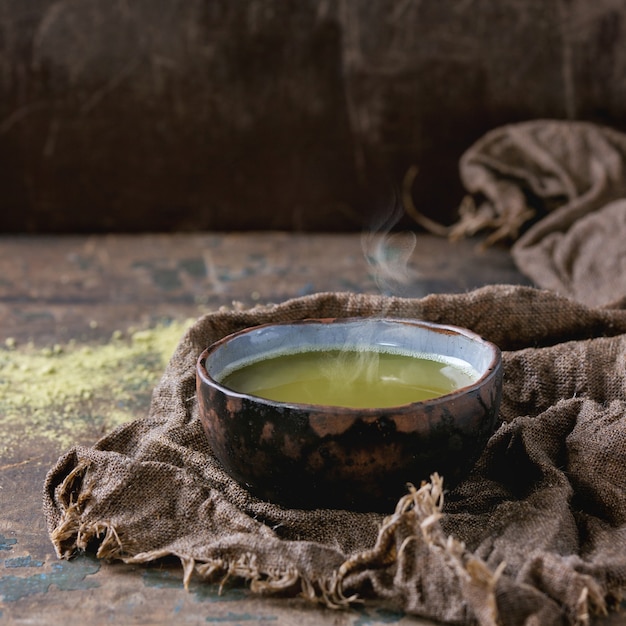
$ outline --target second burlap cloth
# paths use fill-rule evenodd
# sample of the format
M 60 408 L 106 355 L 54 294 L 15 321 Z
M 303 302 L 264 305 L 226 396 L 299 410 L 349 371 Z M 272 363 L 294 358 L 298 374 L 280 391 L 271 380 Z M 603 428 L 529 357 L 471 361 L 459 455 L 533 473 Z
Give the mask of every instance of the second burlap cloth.
M 200 319 L 183 337 L 155 393 L 148 418 L 122 426 L 91 447 L 75 447 L 49 473 L 45 488 L 45 508 L 50 535 L 60 557 L 82 549 L 95 550 L 99 557 L 146 563 L 172 554 L 181 560 L 185 578 L 222 579 L 226 576 L 248 580 L 255 592 L 301 594 L 331 606 L 347 605 L 356 598 L 381 600 L 409 613 L 455 623 L 550 625 L 585 622 L 589 614 L 614 607 L 626 585 L 626 311 L 590 308 L 552 293 L 523 287 L 493 286 L 458 295 L 432 295 L 419 300 L 348 294 L 319 294 L 246 311 L 215 312 Z M 253 497 L 226 474 L 214 458 L 198 419 L 195 392 L 195 363 L 202 349 L 227 334 L 260 323 L 315 317 L 378 315 L 418 318 L 471 328 L 503 348 L 505 375 L 500 424 L 469 478 L 449 494 L 436 475 L 420 488 L 421 477 L 406 477 L 416 483 L 389 516 L 338 510 L 291 511 Z
M 463 236 L 485 229 L 491 232 L 486 242 L 504 239 L 513 242 L 511 251 L 518 268 L 540 287 L 550 289 L 590 305 L 617 305 L 626 303 L 626 135 L 613 129 L 586 122 L 551 120 L 534 120 L 500 127 L 487 133 L 466 151 L 460 162 L 460 176 L 469 194 L 461 206 L 459 223 L 450 229 L 452 236 Z

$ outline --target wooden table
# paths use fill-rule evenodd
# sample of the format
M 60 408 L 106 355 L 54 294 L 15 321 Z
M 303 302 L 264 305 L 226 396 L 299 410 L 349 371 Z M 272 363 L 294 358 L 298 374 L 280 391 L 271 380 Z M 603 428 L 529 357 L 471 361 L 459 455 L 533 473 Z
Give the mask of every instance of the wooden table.
M 41 507 L 42 484 L 49 468 L 71 444 L 90 445 L 117 423 L 147 414 L 151 387 L 161 374 L 186 320 L 237 301 L 248 307 L 258 302 L 272 302 L 319 291 L 383 292 L 415 297 L 434 292 L 460 292 L 489 282 L 525 283 L 505 249 L 491 249 L 481 253 L 472 240 L 454 244 L 427 236 L 400 235 L 386 240 L 375 263 L 375 249 L 365 246 L 361 235 L 253 234 L 216 234 L 25 238 L 0 237 L 0 382 L 14 381 L 0 389 L 0 527 L 0 623 L 30 624 L 115 623 L 152 624 L 189 623 L 309 625 L 324 623 L 338 625 L 425 624 L 421 620 L 374 607 L 344 612 L 331 611 L 296 600 L 257 598 L 242 586 L 227 587 L 220 595 L 218 586 L 193 583 L 188 593 L 182 587 L 180 567 L 129 566 L 82 556 L 68 562 L 57 560 L 47 534 Z M 146 346 L 139 379 L 122 402 L 111 389 L 61 389 L 51 393 L 50 406 L 41 406 L 39 380 L 50 381 L 78 357 L 110 366 L 111 354 L 142 356 L 142 340 Z M 25 383 L 32 392 L 19 395 L 19 386 Z M 619 623 L 616 615 L 601 623 Z M 406 281 L 395 280 L 402 269 Z M 381 269 L 381 258 L 389 265 Z

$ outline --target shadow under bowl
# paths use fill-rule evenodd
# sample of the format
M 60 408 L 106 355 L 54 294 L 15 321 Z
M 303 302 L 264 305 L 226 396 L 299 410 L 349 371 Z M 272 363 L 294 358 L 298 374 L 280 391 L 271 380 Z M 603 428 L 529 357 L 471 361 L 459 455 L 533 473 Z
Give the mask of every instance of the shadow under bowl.
M 502 362 L 499 348 L 467 329 L 415 320 L 384 318 L 335 318 L 306 320 L 253 327 L 225 337 L 203 351 L 197 362 L 197 385 L 200 419 L 214 454 L 230 476 L 257 497 L 290 508 L 340 508 L 349 510 L 390 512 L 411 483 L 417 485 L 436 471 L 443 477 L 446 488 L 452 488 L 467 476 L 494 430 L 497 420 L 502 388 Z M 438 397 L 396 406 L 380 408 L 357 408 L 276 401 L 233 390 L 221 383 L 226 373 L 251 361 L 299 351 L 321 349 L 397 350 L 410 355 L 432 355 L 465 362 L 476 372 L 473 382 Z

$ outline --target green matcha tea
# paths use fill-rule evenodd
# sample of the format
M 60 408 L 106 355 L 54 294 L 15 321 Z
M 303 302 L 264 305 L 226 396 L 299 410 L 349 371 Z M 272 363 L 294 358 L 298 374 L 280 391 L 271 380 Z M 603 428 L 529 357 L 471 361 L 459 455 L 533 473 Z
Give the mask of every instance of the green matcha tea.
M 239 392 L 262 397 L 273 401 L 359 408 L 383 408 L 421 401 L 446 394 L 476 381 L 479 375 L 471 366 L 463 361 L 434 355 L 412 355 L 390 352 L 351 350 L 320 350 L 284 354 L 245 364 L 229 373 L 220 381 L 224 386 Z

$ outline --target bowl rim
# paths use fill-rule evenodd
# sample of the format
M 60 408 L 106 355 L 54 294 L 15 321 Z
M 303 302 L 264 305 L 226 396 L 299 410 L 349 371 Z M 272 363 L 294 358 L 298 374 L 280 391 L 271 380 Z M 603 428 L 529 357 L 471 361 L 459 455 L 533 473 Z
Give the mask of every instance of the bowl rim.
M 196 377 L 205 384 L 219 391 L 228 397 L 235 398 L 280 409 L 287 409 L 326 414 L 359 416 L 370 415 L 378 415 L 382 412 L 405 413 L 415 411 L 417 407 L 434 406 L 449 402 L 455 398 L 463 396 L 488 384 L 502 369 L 502 351 L 497 345 L 471 330 L 460 326 L 428 321 L 416 318 L 377 316 L 368 317 L 350 316 L 341 317 L 306 318 L 265 323 L 244 328 L 229 334 L 215 341 L 202 351 L 196 361 Z M 492 357 L 483 374 L 471 384 L 460 387 L 448 393 L 425 400 L 384 407 L 349 407 L 333 405 L 288 402 L 272 400 L 252 394 L 237 391 L 220 383 L 208 373 L 204 363 L 210 354 L 229 341 L 244 334 L 270 327 L 309 324 L 336 324 L 362 322 L 368 320 L 407 324 L 445 333 L 464 336 L 472 341 L 487 347 L 492 352 Z

